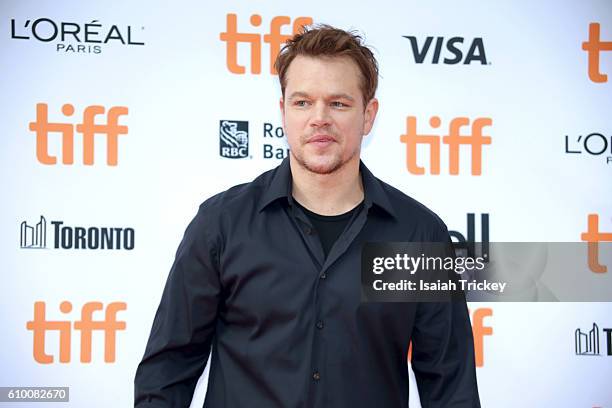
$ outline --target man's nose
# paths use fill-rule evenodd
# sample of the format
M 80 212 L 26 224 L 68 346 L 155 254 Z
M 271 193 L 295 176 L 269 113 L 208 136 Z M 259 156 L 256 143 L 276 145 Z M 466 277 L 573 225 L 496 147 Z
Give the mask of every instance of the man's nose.
M 319 102 L 314 105 L 314 109 L 312 111 L 311 123 L 309 124 L 313 127 L 323 127 L 329 125 L 331 121 L 330 115 L 329 108 L 325 102 Z

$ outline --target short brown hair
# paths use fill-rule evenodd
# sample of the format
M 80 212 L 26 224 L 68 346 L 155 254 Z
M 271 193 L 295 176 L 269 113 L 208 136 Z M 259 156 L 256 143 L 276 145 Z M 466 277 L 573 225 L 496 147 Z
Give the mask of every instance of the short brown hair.
M 352 31 L 346 31 L 327 25 L 317 25 L 311 28 L 303 27 L 302 31 L 286 42 L 275 62 L 275 68 L 278 73 L 283 97 L 285 93 L 287 70 L 296 56 L 300 55 L 314 57 L 348 57 L 357 64 L 362 76 L 360 86 L 365 107 L 374 96 L 378 85 L 378 64 L 371 50 L 363 44 L 363 37 Z

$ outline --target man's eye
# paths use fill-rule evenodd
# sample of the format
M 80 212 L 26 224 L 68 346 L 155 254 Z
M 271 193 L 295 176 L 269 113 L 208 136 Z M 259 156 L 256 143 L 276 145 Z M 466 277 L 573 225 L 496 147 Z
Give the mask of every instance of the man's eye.
M 335 101 L 331 103 L 332 106 L 337 107 L 346 107 L 349 105 L 347 105 L 342 102 L 338 101 Z
M 304 100 L 298 100 L 294 102 L 294 105 L 297 106 L 302 107 L 306 106 L 308 102 Z

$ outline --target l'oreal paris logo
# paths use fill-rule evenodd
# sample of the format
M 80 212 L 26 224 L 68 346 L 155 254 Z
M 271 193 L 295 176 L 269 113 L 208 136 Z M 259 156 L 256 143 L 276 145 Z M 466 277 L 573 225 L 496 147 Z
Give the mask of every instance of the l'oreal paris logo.
M 56 43 L 56 51 L 70 53 L 89 53 L 98 54 L 102 52 L 102 46 L 108 44 L 119 44 L 127 46 L 141 46 L 145 45 L 140 36 L 145 27 L 135 28 L 129 25 L 125 26 L 103 24 L 103 23 L 95 19 L 88 23 L 82 23 L 57 21 L 44 17 L 33 20 L 29 19 L 20 22 L 16 18 L 11 19 L 11 39 L 39 41 L 45 43 Z

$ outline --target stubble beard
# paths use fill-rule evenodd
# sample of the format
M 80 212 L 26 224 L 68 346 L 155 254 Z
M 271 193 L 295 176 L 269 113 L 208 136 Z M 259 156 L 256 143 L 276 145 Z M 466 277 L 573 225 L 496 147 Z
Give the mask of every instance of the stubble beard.
M 358 146 L 347 159 L 343 160 L 341 154 L 337 154 L 332 157 L 331 160 L 326 163 L 322 164 L 309 163 L 307 159 L 304 156 L 302 152 L 295 154 L 292 150 L 291 153 L 297 163 L 303 168 L 312 173 L 322 175 L 327 175 L 335 173 L 343 167 L 349 162 L 355 158 L 359 153 L 360 150 Z

